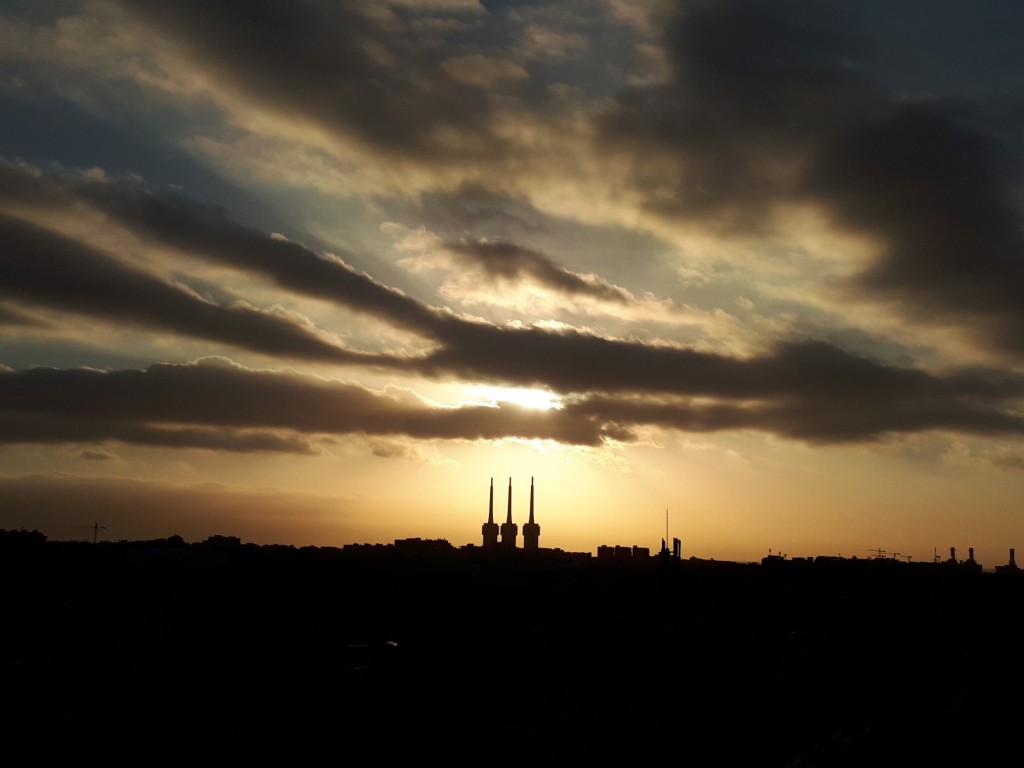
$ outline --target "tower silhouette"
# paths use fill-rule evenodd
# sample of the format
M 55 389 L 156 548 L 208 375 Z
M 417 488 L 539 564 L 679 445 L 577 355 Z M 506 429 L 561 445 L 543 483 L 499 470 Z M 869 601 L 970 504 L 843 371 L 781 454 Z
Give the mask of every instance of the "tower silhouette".
M 524 549 L 531 550 L 535 550 L 539 548 L 540 526 L 535 523 L 534 514 L 534 480 L 531 476 L 530 502 L 529 522 L 523 525 L 523 531 Z
M 518 531 L 518 526 L 512 522 L 512 482 L 510 477 L 509 481 L 508 500 L 507 518 L 505 523 L 501 525 L 500 530 L 502 547 L 514 549 L 516 545 L 516 539 Z
M 498 525 L 494 522 L 493 509 L 493 494 L 494 490 L 493 485 L 493 479 L 491 477 L 490 486 L 488 521 L 482 526 L 483 546 L 488 547 L 497 546 L 499 529 Z

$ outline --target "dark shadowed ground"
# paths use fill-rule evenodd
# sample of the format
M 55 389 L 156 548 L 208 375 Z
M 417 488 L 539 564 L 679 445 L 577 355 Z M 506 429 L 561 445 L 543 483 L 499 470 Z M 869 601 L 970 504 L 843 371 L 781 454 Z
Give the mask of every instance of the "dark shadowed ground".
M 4 747 L 20 765 L 81 762 L 155 764 L 420 765 L 630 764 L 659 759 L 673 764 L 773 766 L 914 766 L 994 764 L 1004 750 L 1019 758 L 1022 667 L 1020 652 L 1024 581 L 1015 574 L 969 574 L 934 565 L 858 562 L 762 566 L 681 562 L 674 568 L 480 556 L 351 555 L 330 549 L 243 546 L 223 549 L 173 540 L 132 544 L 7 546 L 2 553 Z

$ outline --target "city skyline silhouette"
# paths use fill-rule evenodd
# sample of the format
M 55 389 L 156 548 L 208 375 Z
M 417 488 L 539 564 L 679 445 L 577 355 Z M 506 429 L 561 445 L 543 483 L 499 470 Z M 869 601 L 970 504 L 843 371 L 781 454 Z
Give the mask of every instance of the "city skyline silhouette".
M 1004 694 L 1022 682 L 1014 638 L 1019 636 L 1024 579 L 1019 570 L 988 573 L 944 563 L 911 563 L 889 559 L 768 560 L 755 564 L 647 558 L 647 567 L 628 567 L 621 561 L 484 545 L 456 548 L 420 539 L 333 548 L 246 544 L 228 535 L 190 544 L 179 537 L 140 542 L 59 542 L 31 532 L 1 531 L 0 572 L 18 588 L 5 596 L 7 691 L 17 702 L 0 753 L 13 759 L 118 761 L 142 754 L 152 764 L 238 759 L 317 762 L 333 758 L 397 766 L 419 758 L 516 766 L 525 760 L 614 762 L 664 757 L 666 737 L 695 759 L 767 765 L 948 765 L 999 760 L 1014 746 L 1016 709 Z M 531 726 L 496 747 L 493 724 L 524 716 Z M 506 675 L 511 658 L 522 672 Z

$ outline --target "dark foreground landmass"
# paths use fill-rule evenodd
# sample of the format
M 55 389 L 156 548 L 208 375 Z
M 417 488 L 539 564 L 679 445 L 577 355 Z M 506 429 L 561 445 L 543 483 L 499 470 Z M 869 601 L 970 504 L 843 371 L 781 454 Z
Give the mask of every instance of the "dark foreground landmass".
M 1020 759 L 1024 579 L 1017 574 L 977 574 L 923 564 L 825 562 L 798 567 L 676 562 L 673 567 L 627 567 L 566 559 L 348 555 L 340 550 L 249 546 L 219 548 L 168 541 L 130 544 L 36 543 L 1 547 L 4 752 L 23 764 L 234 765 L 612 765 L 887 766 L 983 765 Z

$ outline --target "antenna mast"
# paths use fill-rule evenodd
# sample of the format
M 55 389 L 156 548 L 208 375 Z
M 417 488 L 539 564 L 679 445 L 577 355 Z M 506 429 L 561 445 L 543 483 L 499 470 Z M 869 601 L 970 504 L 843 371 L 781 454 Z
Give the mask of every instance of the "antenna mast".
M 99 525 L 98 522 L 91 525 L 80 525 L 76 527 L 83 528 L 91 528 L 93 531 L 93 544 L 97 543 L 98 530 L 105 530 L 106 526 Z

